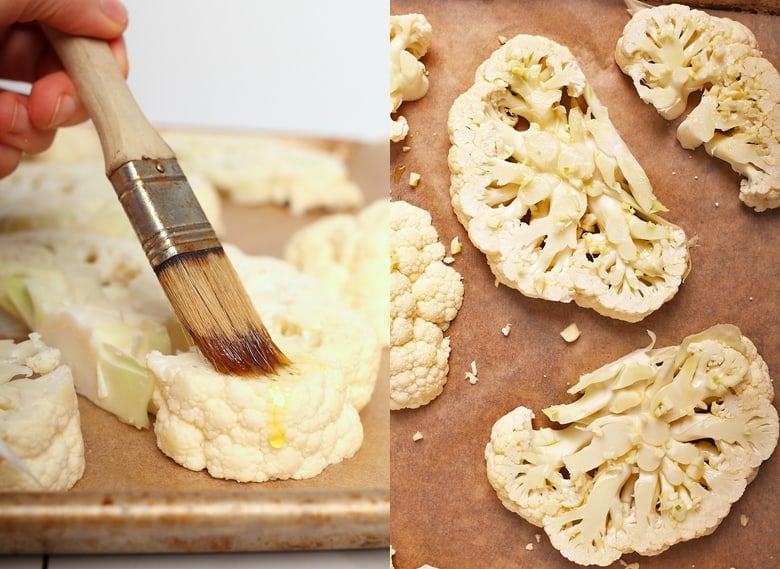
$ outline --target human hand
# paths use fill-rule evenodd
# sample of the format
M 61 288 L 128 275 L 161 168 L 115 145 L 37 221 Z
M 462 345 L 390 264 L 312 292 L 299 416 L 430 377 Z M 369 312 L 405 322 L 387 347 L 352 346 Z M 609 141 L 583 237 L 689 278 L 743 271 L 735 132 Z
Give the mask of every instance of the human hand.
M 125 47 L 121 36 L 127 25 L 127 12 L 119 0 L 0 0 L 0 78 L 31 84 L 29 95 L 0 90 L 0 177 L 6 176 L 16 169 L 23 153 L 40 153 L 51 145 L 58 127 L 80 123 L 88 118 L 76 92 L 76 88 L 63 69 L 37 22 L 44 22 L 50 26 L 71 34 L 95 37 L 107 40 L 125 77 L 128 69 Z

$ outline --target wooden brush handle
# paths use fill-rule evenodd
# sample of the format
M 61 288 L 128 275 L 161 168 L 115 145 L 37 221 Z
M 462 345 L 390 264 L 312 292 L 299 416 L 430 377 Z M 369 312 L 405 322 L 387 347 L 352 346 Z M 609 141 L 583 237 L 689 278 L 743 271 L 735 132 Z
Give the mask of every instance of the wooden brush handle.
M 98 133 L 101 142 L 107 175 L 111 175 L 119 167 L 129 161 L 150 158 L 162 159 L 175 157 L 173 152 L 144 115 L 131 93 L 107 43 L 103 40 L 69 35 L 42 24 L 44 31 L 68 74 L 75 84 L 79 95 Z

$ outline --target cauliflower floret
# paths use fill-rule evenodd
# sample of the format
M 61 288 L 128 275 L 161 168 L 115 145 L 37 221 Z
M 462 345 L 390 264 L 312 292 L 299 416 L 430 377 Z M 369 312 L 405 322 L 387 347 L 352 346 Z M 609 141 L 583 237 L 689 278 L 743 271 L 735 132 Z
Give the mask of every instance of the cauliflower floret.
M 297 215 L 316 209 L 343 210 L 357 207 L 363 204 L 363 194 L 357 184 L 350 180 L 347 168 L 343 160 L 335 154 L 303 143 L 266 136 L 175 131 L 166 131 L 162 134 L 175 151 L 184 171 L 205 178 L 234 203 L 244 205 L 273 204 L 288 206 L 291 213 Z
M 246 481 L 262 482 L 273 479 L 301 479 L 316 476 L 327 466 L 353 456 L 362 444 L 363 432 L 358 411 L 349 401 L 346 379 L 338 365 L 287 351 L 294 363 L 271 376 L 243 377 L 219 374 L 195 351 L 168 357 L 155 352 L 149 355 L 148 364 L 157 381 L 155 399 L 158 409 L 154 426 L 158 447 L 176 462 L 191 470 L 207 470 L 212 477 Z
M 460 274 L 453 268 L 443 263 L 445 250 L 427 212 L 406 202 L 393 200 L 390 209 L 390 254 L 391 264 L 390 287 L 391 323 L 390 334 L 391 340 L 390 357 L 391 409 L 415 408 L 427 404 L 440 394 L 447 380 L 450 340 L 442 335 L 461 308 L 464 290 Z
M 569 50 L 543 37 L 520 35 L 508 41 L 478 68 L 474 85 L 455 100 L 449 115 L 451 189 L 452 207 L 473 243 L 483 252 L 498 281 L 531 297 L 564 302 L 573 301 L 607 316 L 632 322 L 641 320 L 675 295 L 690 265 L 684 231 L 656 215 L 665 208 L 655 198 L 647 176 L 617 132 Z
M 0 340 L 0 491 L 62 491 L 70 489 L 82 477 L 85 467 L 84 446 L 81 431 L 78 404 L 70 368 L 61 364 L 59 351 L 44 344 L 38 334 L 31 333 L 28 339 L 15 344 L 12 340 Z
M 768 368 L 751 341 L 734 326 L 721 324 L 685 339 L 681 345 L 657 349 L 647 346 L 581 377 L 568 393 L 580 395 L 573 403 L 552 406 L 542 411 L 564 428 L 532 428 L 533 411 L 520 406 L 495 422 L 485 453 L 488 478 L 505 507 L 544 528 L 554 546 L 567 558 L 579 564 L 609 565 L 626 552 L 655 555 L 674 544 L 713 532 L 756 474 L 761 463 L 771 455 L 778 441 L 778 414 L 772 403 L 774 392 Z
M 390 339 L 389 304 L 388 300 L 389 282 L 389 201 L 383 199 L 375 202 L 356 214 L 336 214 L 327 216 L 304 227 L 292 236 L 285 247 L 284 259 L 304 273 L 316 277 L 326 289 L 366 316 L 372 324 L 383 345 L 389 345 Z
M 427 93 L 429 84 L 425 66 L 420 60 L 426 53 L 432 38 L 432 27 L 423 14 L 390 15 L 390 115 L 395 114 L 404 101 L 413 101 L 421 98 Z M 405 117 L 398 115 L 395 120 L 391 118 L 391 140 L 398 143 L 408 135 L 408 124 Z
M 727 161 L 741 176 L 740 198 L 745 204 L 759 211 L 780 206 L 780 74 L 768 60 L 762 57 L 753 33 L 743 25 L 731 19 L 712 16 L 679 4 L 635 9 L 617 44 L 615 59 L 622 71 L 630 76 L 641 99 L 653 105 L 664 118 L 675 119 L 685 111 L 688 94 L 702 90 L 701 101 L 678 126 L 677 137 L 683 148 L 694 149 L 703 143 L 707 153 Z
M 77 391 L 121 420 L 140 428 L 149 426 L 147 411 L 155 384 L 144 363 L 146 354 L 153 350 L 167 352 L 185 345 L 180 328 L 137 240 L 60 230 L 50 231 L 39 230 L 0 235 L 0 306 L 24 322 L 28 328 L 40 334 L 44 342 L 60 350 L 63 361 L 72 370 Z

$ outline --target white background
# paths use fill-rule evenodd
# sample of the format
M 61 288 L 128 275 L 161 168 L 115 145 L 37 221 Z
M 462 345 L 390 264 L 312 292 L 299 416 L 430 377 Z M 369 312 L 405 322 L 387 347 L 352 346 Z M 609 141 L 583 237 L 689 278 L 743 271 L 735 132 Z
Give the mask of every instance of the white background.
M 198 127 L 348 139 L 364 142 L 387 141 L 389 119 L 388 68 L 388 27 L 389 3 L 385 0 L 218 0 L 125 0 L 130 20 L 126 40 L 130 64 L 129 86 L 148 118 L 158 126 Z M 209 555 L 54 557 L 48 558 L 48 569 L 124 567 L 209 569 L 223 566 L 286 569 L 313 567 L 324 569 L 386 569 L 390 563 L 387 551 L 370 550 L 349 552 L 307 552 Z M 42 557 L 13 558 L 0 556 L 0 568 L 43 567 Z
M 287 134 L 356 139 L 369 142 L 387 140 L 389 120 L 388 39 L 389 2 L 385 0 L 219 0 L 126 0 L 130 23 L 125 37 L 130 61 L 129 84 L 140 105 L 153 123 L 164 126 L 191 126 L 263 131 Z

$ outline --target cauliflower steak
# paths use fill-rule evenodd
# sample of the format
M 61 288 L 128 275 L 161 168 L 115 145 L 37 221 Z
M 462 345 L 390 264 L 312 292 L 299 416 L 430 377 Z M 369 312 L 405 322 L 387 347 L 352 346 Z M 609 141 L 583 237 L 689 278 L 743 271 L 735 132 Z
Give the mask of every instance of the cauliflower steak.
M 708 153 L 729 163 L 743 178 L 740 183 L 740 199 L 758 212 L 780 206 L 780 75 L 770 61 L 763 57 L 753 33 L 745 26 L 731 19 L 711 16 L 705 12 L 677 4 L 652 7 L 638 7 L 625 27 L 616 47 L 615 60 L 624 73 L 632 78 L 636 91 L 644 102 L 652 104 L 663 118 L 673 120 L 685 112 L 689 94 L 702 90 L 701 100 L 678 126 L 677 139 L 684 148 L 693 149 L 703 144 Z
M 685 232 L 656 214 L 665 209 L 655 197 L 646 174 L 619 135 L 569 50 L 541 36 L 517 35 L 497 50 L 477 70 L 474 85 L 456 99 L 449 113 L 451 200 L 453 209 L 475 246 L 485 254 L 496 279 L 530 297 L 563 302 L 572 301 L 606 316 L 631 322 L 641 320 L 675 295 L 690 266 Z
M 564 427 L 534 429 L 532 410 L 518 407 L 495 422 L 485 452 L 488 478 L 505 507 L 544 529 L 553 545 L 566 557 L 579 564 L 607 566 L 627 552 L 656 555 L 674 544 L 714 532 L 756 474 L 761 463 L 771 455 L 778 441 L 778 414 L 772 403 L 773 385 L 766 365 L 753 344 L 734 325 L 721 324 L 686 338 L 681 345 L 654 349 L 652 344 L 583 376 L 568 391 L 579 399 L 542 410 L 547 416 Z

